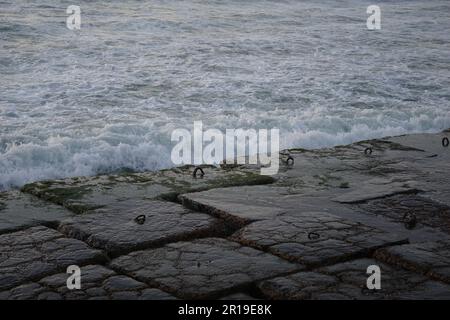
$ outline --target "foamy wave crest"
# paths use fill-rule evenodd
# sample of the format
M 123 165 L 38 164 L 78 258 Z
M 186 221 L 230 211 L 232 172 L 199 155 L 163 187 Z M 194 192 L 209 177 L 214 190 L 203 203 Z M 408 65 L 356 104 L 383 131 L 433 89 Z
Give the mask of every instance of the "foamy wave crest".
M 312 149 L 344 145 L 363 140 L 406 134 L 417 133 L 433 133 L 441 131 L 450 127 L 450 115 L 447 110 L 432 110 L 432 108 L 424 108 L 413 113 L 405 113 L 402 120 L 384 112 L 376 114 L 369 114 L 365 116 L 359 113 L 356 119 L 326 116 L 326 113 L 312 117 L 301 125 L 295 124 L 295 120 L 290 119 L 291 125 L 289 132 L 283 132 L 281 139 L 281 148 L 292 148 L 299 147 L 308 149 Z M 318 123 L 320 116 L 322 124 Z M 419 113 L 424 111 L 424 115 Z
M 133 126 L 109 126 L 102 134 L 95 138 L 73 138 L 56 136 L 50 138 L 44 143 L 39 144 L 34 142 L 7 145 L 5 153 L 0 154 L 0 189 L 7 189 L 20 186 L 35 181 L 78 176 L 89 176 L 98 174 L 115 172 L 126 169 L 136 171 L 155 170 L 174 166 L 170 160 L 170 153 L 173 146 L 170 142 L 170 135 L 167 131 L 163 136 L 167 135 L 167 139 L 161 139 L 155 142 L 141 136 L 122 134 Z M 282 148 L 302 147 L 311 149 L 346 144 L 361 140 L 408 133 L 423 132 L 436 132 L 442 129 L 450 127 L 450 117 L 443 117 L 433 118 L 422 115 L 421 117 L 409 119 L 403 122 L 401 126 L 381 126 L 374 128 L 364 123 L 355 123 L 348 131 L 348 123 L 338 118 L 324 122 L 320 128 L 291 127 L 289 131 L 281 130 L 281 140 Z M 111 134 L 120 131 L 122 135 Z
M 23 185 L 30 182 L 42 180 L 79 176 L 88 176 L 103 173 L 113 172 L 124 169 L 140 171 L 159 169 L 170 166 L 170 151 L 168 147 L 150 142 L 141 142 L 133 145 L 123 143 L 111 144 L 103 141 L 88 139 L 78 139 L 63 137 L 52 137 L 45 144 L 41 145 L 33 143 L 13 144 L 8 146 L 6 152 L 0 155 L 0 190 Z
M 203 120 L 204 129 L 280 129 L 281 147 L 319 148 L 351 143 L 359 140 L 416 132 L 435 132 L 450 127 L 450 86 L 449 67 L 450 33 L 449 4 L 438 0 L 402 2 L 402 7 L 385 0 L 382 7 L 392 17 L 383 21 L 381 32 L 368 32 L 365 26 L 366 11 L 359 0 L 350 0 L 337 6 L 330 1 L 323 2 L 286 0 L 273 5 L 272 1 L 165 1 L 158 6 L 144 7 L 139 0 L 126 0 L 119 2 L 90 1 L 84 25 L 77 32 L 67 29 L 61 18 L 61 7 L 50 1 L 3 0 L 1 5 L 8 23 L 0 31 L 0 188 L 11 188 L 31 181 L 113 172 L 126 168 L 138 171 L 170 167 L 171 131 L 177 128 L 192 129 L 194 121 Z

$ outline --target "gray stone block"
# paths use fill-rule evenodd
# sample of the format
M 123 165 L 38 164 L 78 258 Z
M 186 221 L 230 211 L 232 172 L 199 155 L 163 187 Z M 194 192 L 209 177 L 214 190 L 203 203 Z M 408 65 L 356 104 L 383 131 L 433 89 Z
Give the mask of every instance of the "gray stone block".
M 12 287 L 28 281 L 38 279 L 53 273 L 64 270 L 70 265 L 84 265 L 90 263 L 102 262 L 106 261 L 106 257 L 101 251 L 90 248 L 87 244 L 75 239 L 64 238 L 62 234 L 46 227 L 40 226 L 12 233 L 0 235 L 0 290 Z
M 226 231 L 226 227 L 221 221 L 205 214 L 193 212 L 175 203 L 156 201 L 144 201 L 138 202 L 124 201 L 121 206 L 113 208 L 103 208 L 92 211 L 88 214 L 79 215 L 64 221 L 60 225 L 59 230 L 67 235 L 84 241 L 93 247 L 103 249 L 112 255 L 116 255 L 160 245 L 170 242 L 182 240 L 188 240 L 194 237 L 202 237 L 220 235 Z M 140 223 L 135 221 L 137 216 L 146 216 Z
M 9 191 L 7 192 L 0 192 L 0 234 L 14 231 L 38 225 L 55 225 L 65 218 L 69 217 L 73 214 L 65 208 L 43 201 L 36 197 L 16 191 Z
M 288 260 L 295 261 L 310 266 L 316 266 L 335 263 L 357 257 L 363 256 L 380 247 L 397 243 L 404 243 L 406 240 L 394 234 L 390 234 L 362 224 L 346 220 L 334 215 L 323 212 L 305 212 L 300 214 L 281 215 L 272 220 L 256 221 L 236 232 L 231 238 L 243 244 L 265 250 Z
M 340 300 L 351 300 L 355 299 L 362 300 L 395 299 L 441 299 L 446 300 L 450 298 L 450 286 L 444 283 L 430 280 L 424 276 L 408 271 L 392 267 L 373 259 L 360 259 L 338 264 L 308 272 L 301 272 L 260 282 L 258 286 L 265 298 L 299 300 L 305 299 Z M 381 272 L 381 289 L 367 289 L 367 280 L 369 276 L 366 272 L 369 265 L 379 265 Z
M 227 293 L 244 287 L 255 281 L 302 269 L 302 266 L 290 263 L 269 254 L 247 247 L 242 246 L 237 243 L 217 238 L 209 238 L 186 242 L 179 242 L 166 245 L 160 248 L 136 252 L 114 259 L 111 263 L 111 267 L 138 280 L 172 293 L 183 298 L 208 298 L 222 296 Z
M 84 300 L 97 299 L 104 300 L 108 299 L 127 300 L 171 300 L 176 298 L 171 295 L 158 289 L 152 288 L 145 284 L 125 276 L 116 274 L 115 272 L 102 266 L 96 265 L 88 265 L 81 268 L 81 288 L 68 290 L 66 282 L 69 275 L 65 273 L 61 273 L 46 277 L 35 282 L 24 284 L 2 292 L 0 292 L 0 299 L 9 300 Z
M 450 241 L 446 240 L 444 241 L 426 242 L 422 243 L 410 244 L 385 248 L 376 251 L 375 256 L 376 258 L 391 264 L 427 275 L 428 277 L 450 283 Z

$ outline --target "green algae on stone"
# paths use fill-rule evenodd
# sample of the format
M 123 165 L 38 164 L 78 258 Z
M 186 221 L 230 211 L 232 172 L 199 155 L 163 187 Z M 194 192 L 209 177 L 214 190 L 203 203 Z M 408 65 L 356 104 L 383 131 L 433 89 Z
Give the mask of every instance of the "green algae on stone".
M 69 217 L 73 214 L 63 207 L 58 206 L 54 204 L 43 201 L 31 195 L 22 193 L 17 191 L 0 192 L 0 233 L 4 233 L 22 229 L 27 227 L 44 224 L 45 225 L 54 225 L 63 219 Z
M 179 194 L 184 193 L 222 187 L 273 183 L 274 179 L 251 172 L 237 169 L 233 170 L 224 170 L 211 166 L 202 166 L 206 174 L 202 177 L 193 177 L 194 166 L 184 166 L 180 167 L 153 172 L 133 173 L 123 173 L 116 175 L 72 178 L 61 180 L 37 182 L 26 185 L 22 188 L 23 192 L 30 193 L 43 199 L 63 206 L 77 213 L 83 213 L 103 207 L 114 207 L 116 203 L 127 201 L 164 199 L 174 202 Z

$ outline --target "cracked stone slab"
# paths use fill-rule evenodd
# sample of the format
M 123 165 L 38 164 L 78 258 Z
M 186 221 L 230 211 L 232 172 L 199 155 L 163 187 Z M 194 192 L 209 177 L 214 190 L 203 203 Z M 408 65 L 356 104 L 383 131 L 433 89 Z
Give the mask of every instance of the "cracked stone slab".
M 179 193 L 190 192 L 222 187 L 261 184 L 273 183 L 273 178 L 242 170 L 223 170 L 210 166 L 202 166 L 205 173 L 203 177 L 193 178 L 193 166 L 181 167 L 153 172 L 133 173 L 127 173 L 116 175 L 68 178 L 63 180 L 44 181 L 32 183 L 24 186 L 22 191 L 63 206 L 77 213 L 82 213 L 104 207 L 111 207 L 120 206 L 121 201 L 137 201 L 147 199 L 153 200 L 157 199 L 174 200 Z
M 6 291 L 0 292 L 0 299 L 3 300 L 171 300 L 176 298 L 171 295 L 158 289 L 150 287 L 143 283 L 126 276 L 120 275 L 113 271 L 102 266 L 96 265 L 88 265 L 80 268 L 81 274 L 81 289 L 68 289 L 67 285 L 68 273 L 63 273 L 55 274 L 36 281 L 23 284 Z
M 375 257 L 378 259 L 391 264 L 424 274 L 431 278 L 450 283 L 450 241 L 448 240 L 442 241 L 428 242 L 395 246 L 388 248 L 383 248 L 375 252 Z
M 234 234 L 233 239 L 243 244 L 266 250 L 287 259 L 313 265 L 326 262 L 332 263 L 353 257 L 367 254 L 380 246 L 405 242 L 409 235 L 402 226 L 384 219 L 376 219 L 352 209 L 345 205 L 331 201 L 330 196 L 335 193 L 328 191 L 324 191 L 307 194 L 295 194 L 290 188 L 269 185 L 215 189 L 196 193 L 184 194 L 179 197 L 185 206 L 234 222 L 243 229 Z M 315 240 L 308 239 L 308 233 L 320 231 L 322 238 Z M 421 236 L 427 239 L 431 235 L 427 233 Z
M 335 190 L 329 190 L 306 193 L 298 193 L 290 187 L 282 187 L 274 185 L 266 185 L 264 186 L 250 186 L 213 189 L 201 192 L 183 194 L 178 197 L 184 206 L 191 208 L 197 211 L 205 212 L 231 222 L 241 227 L 254 221 L 263 220 L 276 220 L 279 215 L 296 215 L 303 212 L 319 211 L 339 215 L 349 220 L 361 222 L 367 220 L 356 210 L 345 204 L 330 200 L 339 193 Z M 389 224 L 389 220 L 385 220 L 374 224 L 385 226 Z M 343 194 L 345 189 L 339 189 L 340 193 Z M 396 223 L 390 223 L 392 226 Z
M 175 203 L 159 201 L 150 201 L 132 202 L 126 201 L 121 208 L 103 208 L 63 221 L 59 227 L 59 231 L 68 235 L 86 242 L 92 247 L 105 250 L 112 255 L 116 255 L 162 245 L 166 243 L 189 239 L 197 237 L 215 236 L 223 234 L 226 228 L 223 222 L 206 214 L 193 212 Z M 143 215 L 146 219 L 140 224 L 135 221 L 136 217 Z
M 16 232 L 0 235 L 0 290 L 9 288 L 25 282 L 40 278 L 44 276 L 64 270 L 70 265 L 82 265 L 90 263 L 102 262 L 107 259 L 101 251 L 92 249 L 86 244 L 78 240 L 65 238 L 61 233 L 43 226 L 39 226 Z
M 414 229 L 424 226 L 435 228 L 450 234 L 450 207 L 419 195 L 411 194 L 401 194 L 379 199 L 373 200 L 356 205 L 365 213 L 369 213 L 386 217 L 391 221 L 399 223 L 405 224 L 407 217 L 413 215 L 417 221 L 415 225 L 405 226 Z
M 393 267 L 373 259 L 359 259 L 307 272 L 301 272 L 260 282 L 257 287 L 267 299 L 279 299 L 300 300 L 304 299 L 323 300 L 345 300 L 352 299 L 364 300 L 387 299 L 450 299 L 450 286 L 442 282 L 434 281 L 413 272 Z M 376 265 L 380 267 L 381 275 L 381 290 L 367 290 L 367 280 L 369 276 L 366 272 L 369 265 Z
M 39 225 L 51 225 L 56 224 L 63 219 L 69 217 L 73 214 L 63 207 L 52 204 L 41 200 L 33 196 L 16 191 L 10 191 L 6 192 L 0 192 L 0 234 Z
M 223 188 L 213 189 L 201 192 L 183 194 L 178 197 L 184 206 L 219 217 L 222 219 L 234 222 L 240 226 L 244 226 L 251 222 L 260 220 L 275 219 L 280 215 L 291 213 L 295 214 L 306 211 L 328 211 L 345 210 L 344 206 L 329 200 L 330 194 L 328 193 L 316 192 L 300 194 L 288 187 L 283 187 L 272 185 L 261 185 L 259 186 L 250 186 Z
M 180 297 L 190 299 L 213 298 L 222 296 L 227 293 L 238 292 L 252 282 L 302 269 L 302 266 L 288 262 L 269 254 L 247 247 L 242 246 L 237 243 L 218 238 L 207 238 L 193 241 L 172 243 L 160 248 L 136 252 L 114 259 L 110 265 L 113 269 Z
M 242 225 L 255 220 L 272 218 L 286 211 L 283 207 L 279 205 L 283 198 L 289 194 L 287 188 L 267 186 L 245 186 L 241 187 L 221 188 L 199 192 L 180 195 L 179 198 L 184 206 L 213 215 L 232 222 Z
M 334 263 L 357 257 L 366 255 L 378 248 L 395 244 L 404 243 L 408 240 L 394 234 L 385 232 L 359 223 L 346 220 L 338 216 L 323 212 L 303 212 L 298 214 L 280 215 L 276 219 L 256 221 L 239 230 L 230 238 L 240 243 L 266 251 L 291 261 L 295 261 L 310 266 L 314 266 Z

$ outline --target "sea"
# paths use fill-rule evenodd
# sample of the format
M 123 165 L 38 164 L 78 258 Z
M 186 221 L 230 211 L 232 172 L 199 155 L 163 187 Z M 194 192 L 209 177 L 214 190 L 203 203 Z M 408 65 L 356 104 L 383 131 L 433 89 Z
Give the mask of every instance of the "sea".
M 174 167 L 170 154 L 174 145 L 170 133 L 179 128 L 192 129 L 194 121 L 202 121 L 205 129 L 279 129 L 281 147 L 321 148 L 351 143 L 358 140 L 418 132 L 437 132 L 450 127 L 450 1 L 324 0 L 309 1 L 289 0 L 274 1 L 254 0 L 168 0 L 152 1 L 120 0 L 100 1 L 0 0 L 0 190 L 17 188 L 34 181 L 111 173 L 123 170 L 142 171 Z M 376 4 L 380 10 L 379 29 L 369 30 L 367 8 Z M 70 5 L 80 7 L 80 29 L 69 27 L 73 11 L 66 11 Z

